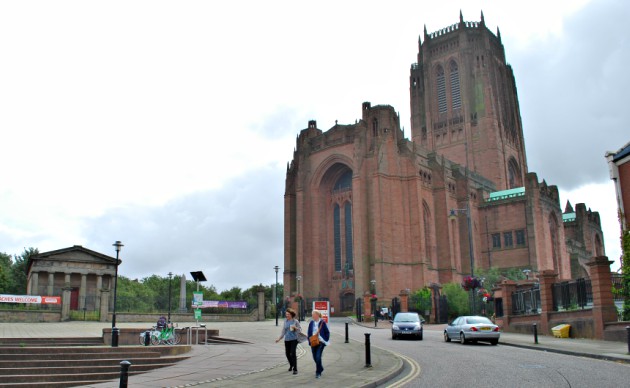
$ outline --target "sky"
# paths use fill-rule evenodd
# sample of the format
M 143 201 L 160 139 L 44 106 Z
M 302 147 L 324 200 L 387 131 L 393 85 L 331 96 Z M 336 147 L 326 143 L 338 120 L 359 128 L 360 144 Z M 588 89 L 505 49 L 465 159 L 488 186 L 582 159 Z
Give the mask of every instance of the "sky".
M 425 25 L 429 33 L 458 22 L 460 9 L 466 21 L 479 21 L 482 9 L 487 26 L 494 32 L 499 26 L 507 60 L 515 70 L 529 169 L 560 189 L 562 208 L 567 200 L 600 211 L 607 255 L 619 268 L 619 230 L 614 189 L 603 154 L 617 150 L 630 140 L 628 125 L 622 121 L 627 109 L 628 76 L 630 3 L 625 0 L 489 1 L 282 1 L 241 1 L 229 2 L 189 1 L 56 1 L 0 2 L 0 251 L 17 255 L 26 247 L 36 247 L 42 252 L 78 245 L 114 256 L 113 242 L 122 241 L 120 274 L 130 278 L 203 271 L 210 283 L 220 290 L 275 282 L 274 265 L 283 266 L 283 199 L 286 165 L 292 158 L 296 135 L 313 118 L 323 130 L 361 118 L 361 102 L 392 105 L 400 114 L 402 127 L 410 128 L 408 82 L 410 65 L 416 61 L 418 41 Z

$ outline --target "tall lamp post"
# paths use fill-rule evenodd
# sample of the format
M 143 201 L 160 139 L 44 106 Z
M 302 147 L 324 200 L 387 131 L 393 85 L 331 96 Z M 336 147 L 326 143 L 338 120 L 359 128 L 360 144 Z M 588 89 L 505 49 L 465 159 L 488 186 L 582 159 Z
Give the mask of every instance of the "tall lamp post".
M 274 266 L 274 267 L 276 278 L 274 293 L 275 311 L 275 323 L 277 327 L 278 325 L 278 309 L 279 305 L 278 300 L 278 276 L 279 266 Z
M 118 267 L 120 263 L 119 254 L 121 249 L 124 245 L 120 241 L 116 241 L 113 245 L 115 247 L 116 253 L 115 275 L 114 290 L 113 314 L 112 317 L 112 340 L 111 347 L 118 347 L 118 343 L 119 331 L 116 327 L 116 315 L 117 293 L 117 283 Z
M 377 324 L 378 318 L 376 309 L 377 309 L 376 287 L 376 280 L 372 280 L 370 281 L 372 294 L 370 299 L 371 301 L 371 306 L 374 317 L 375 328 L 376 326 L 377 328 Z
M 298 321 L 304 320 L 303 319 L 303 313 L 302 302 L 302 298 L 300 297 L 298 301 L 299 306 L 298 307 L 299 311 L 298 312 Z M 296 278 L 297 282 L 297 295 L 299 296 L 301 295 L 300 288 L 300 281 L 302 280 L 302 276 L 300 275 L 299 274 Z
M 168 321 L 170 324 L 171 320 L 171 281 L 173 274 L 174 273 L 170 272 L 168 273 L 169 281 L 168 302 Z
M 472 230 L 470 212 L 470 205 L 467 199 L 466 208 L 460 209 L 451 209 L 449 217 L 452 220 L 457 219 L 456 214 L 462 212 L 466 214 L 467 222 L 467 226 L 469 245 L 470 267 L 471 278 L 474 278 L 474 256 L 472 234 Z M 474 287 L 471 291 L 471 314 L 474 315 L 475 313 L 475 291 Z

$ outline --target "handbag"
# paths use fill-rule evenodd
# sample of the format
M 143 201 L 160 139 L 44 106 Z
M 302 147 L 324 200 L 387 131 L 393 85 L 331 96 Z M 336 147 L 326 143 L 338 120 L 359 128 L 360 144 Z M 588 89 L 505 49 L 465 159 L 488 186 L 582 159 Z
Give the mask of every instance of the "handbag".
M 319 333 L 321 329 L 321 325 L 322 324 L 318 325 L 318 329 L 316 332 L 316 333 L 309 337 L 309 342 L 311 347 L 316 347 L 320 345 L 319 337 Z
M 297 336 L 297 339 L 298 343 L 303 343 L 307 341 L 308 339 L 307 335 L 301 332 L 299 332 Z

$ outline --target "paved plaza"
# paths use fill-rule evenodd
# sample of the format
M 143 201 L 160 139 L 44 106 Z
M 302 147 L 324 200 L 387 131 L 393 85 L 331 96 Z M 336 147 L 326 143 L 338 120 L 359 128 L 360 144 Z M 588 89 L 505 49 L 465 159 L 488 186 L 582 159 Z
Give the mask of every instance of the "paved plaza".
M 235 387 L 239 386 L 276 387 L 313 385 L 324 385 L 330 387 L 375 387 L 397 377 L 404 369 L 403 359 L 395 353 L 375 346 L 371 348 L 372 368 L 365 368 L 365 344 L 354 340 L 344 343 L 342 319 L 334 319 L 331 328 L 331 345 L 326 348 L 324 354 L 324 372 L 321 379 L 315 380 L 315 368 L 308 346 L 300 345 L 298 349 L 298 376 L 287 371 L 288 366 L 284 353 L 283 343 L 274 343 L 279 334 L 281 326 L 276 327 L 273 320 L 261 322 L 227 322 L 207 323 L 209 329 L 218 329 L 221 337 L 245 340 L 247 344 L 194 345 L 188 359 L 171 366 L 141 374 L 130 376 L 129 385 L 135 387 L 181 387 L 188 386 L 211 387 Z M 549 336 L 539 336 L 539 344 L 534 344 L 533 336 L 513 333 L 501 333 L 501 344 L 564 354 L 630 363 L 630 357 L 626 343 L 585 339 L 560 339 Z M 0 323 L 0 337 L 6 338 L 67 337 L 101 337 L 103 327 L 109 327 L 106 323 L 73 321 L 62 323 Z M 351 323 L 349 327 L 354 334 L 366 332 L 389 331 L 390 322 L 379 322 L 377 328 L 370 324 Z M 153 323 L 120 323 L 119 328 L 149 328 Z M 99 388 L 118 387 L 118 380 L 90 386 Z M 441 332 L 445 325 L 425 325 L 425 331 Z M 180 328 L 194 324 L 189 323 L 179 323 Z M 420 369 L 428 366 L 419 364 Z
M 298 351 L 298 376 L 289 372 L 282 341 L 275 344 L 282 327 L 275 327 L 275 320 L 261 322 L 208 323 L 208 328 L 219 329 L 220 336 L 248 341 L 250 344 L 193 346 L 189 359 L 180 362 L 173 366 L 154 370 L 147 373 L 130 376 L 129 385 L 135 387 L 158 387 L 211 386 L 232 387 L 250 385 L 261 387 L 298 386 L 312 384 L 339 387 L 357 387 L 374 386 L 396 376 L 403 368 L 403 361 L 392 353 L 378 348 L 371 348 L 372 368 L 365 368 L 365 348 L 363 343 L 352 341 L 344 344 L 344 337 L 338 333 L 331 333 L 332 344 L 325 349 L 323 358 L 325 370 L 321 379 L 315 380 L 315 366 L 308 346 L 301 344 Z M 0 323 L 0 337 L 89 337 L 102 335 L 102 330 L 107 324 L 92 322 L 68 322 L 64 323 Z M 119 328 L 151 327 L 149 323 L 119 323 Z M 118 380 L 107 383 L 95 384 L 90 387 L 118 387 Z M 179 323 L 180 328 L 193 323 Z

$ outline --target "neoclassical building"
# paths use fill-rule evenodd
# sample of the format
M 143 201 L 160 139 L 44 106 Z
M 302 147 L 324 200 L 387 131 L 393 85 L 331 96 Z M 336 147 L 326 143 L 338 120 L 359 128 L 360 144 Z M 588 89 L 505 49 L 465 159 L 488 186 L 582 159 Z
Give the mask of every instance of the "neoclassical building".
M 116 269 L 116 258 L 111 257 L 88 249 L 81 246 L 77 245 L 71 247 L 37 254 L 31 258 L 27 270 L 27 295 L 62 296 L 62 316 L 66 317 L 69 310 L 101 311 L 101 320 L 107 320 L 107 314 L 113 301 L 114 280 Z
M 313 119 L 298 135 L 293 159 L 287 166 L 285 194 L 285 241 L 284 286 L 286 295 L 301 294 L 307 299 L 328 298 L 338 312 L 353 309 L 355 299 L 374 289 L 380 299 L 394 298 L 403 290 L 459 281 L 474 268 L 517 268 L 537 272 L 548 269 L 556 270 L 562 280 L 587 273 L 585 259 L 605 254 L 599 215 L 579 203 L 575 212 L 570 204 L 562 211 L 557 188 L 528 170 L 516 85 L 512 68 L 507 64 L 499 30 L 496 34 L 486 28 L 482 13 L 481 22 L 465 22 L 460 14 L 460 22 L 430 34 L 425 31 L 419 42 L 418 62 L 411 65 L 409 84 L 411 111 L 411 140 L 403 131 L 394 107 L 363 102 L 359 118 L 354 124 L 337 124 L 324 132 Z

